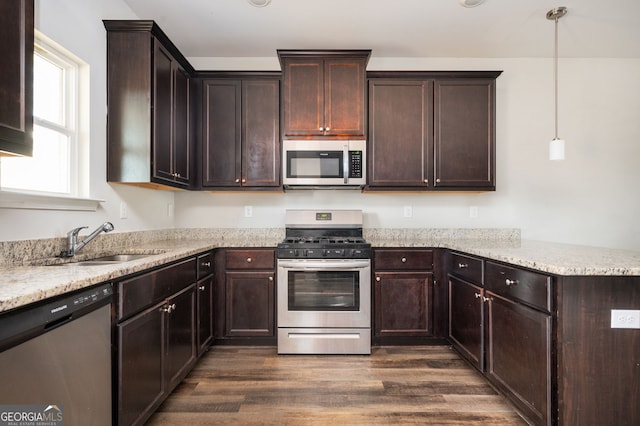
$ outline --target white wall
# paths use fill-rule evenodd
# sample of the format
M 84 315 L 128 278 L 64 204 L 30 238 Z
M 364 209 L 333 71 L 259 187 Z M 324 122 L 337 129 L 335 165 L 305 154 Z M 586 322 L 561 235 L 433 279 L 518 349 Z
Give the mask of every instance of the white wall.
M 283 226 L 285 208 L 360 208 L 365 211 L 366 225 L 378 227 L 519 227 L 524 238 L 640 250 L 640 166 L 640 78 L 640 60 L 612 59 L 561 59 L 559 66 L 559 136 L 567 140 L 567 160 L 559 162 L 547 161 L 548 143 L 554 136 L 553 64 L 551 59 L 465 59 L 443 58 L 437 59 L 377 58 L 373 56 L 368 66 L 370 70 L 504 70 L 497 80 L 497 191 L 484 193 L 361 193 L 354 191 L 296 191 L 283 194 L 243 193 L 176 193 L 176 227 L 220 226 L 225 227 Z M 251 67 L 251 61 L 234 58 L 193 58 L 192 63 L 213 69 Z M 277 59 L 257 58 L 255 64 L 265 69 L 277 68 Z M 254 218 L 243 218 L 244 205 L 253 205 Z M 403 206 L 412 206 L 414 216 L 410 220 L 403 217 Z M 478 206 L 479 216 L 474 219 L 469 217 L 469 206 Z
M 640 78 L 640 59 L 560 59 L 560 136 L 567 140 L 567 160 L 560 162 L 547 161 L 547 143 L 554 135 L 553 110 L 553 72 L 551 59 L 429 59 L 377 58 L 374 51 L 368 70 L 419 70 L 484 69 L 504 71 L 497 81 L 497 191 L 485 193 L 360 193 L 356 191 L 321 191 L 277 193 L 201 193 L 158 191 L 107 184 L 105 180 L 106 124 L 106 35 L 101 19 L 137 19 L 128 7 L 120 0 L 56 1 L 36 0 L 36 27 L 91 65 L 91 196 L 106 200 L 96 213 L 0 209 L 0 241 L 61 236 L 72 227 L 83 225 L 94 227 L 106 220 L 113 221 L 117 232 L 178 227 L 283 227 L 285 208 L 362 208 L 366 214 L 366 225 L 378 227 L 520 227 L 524 238 L 613 247 L 640 249 L 640 197 L 637 189 L 640 183 Z M 278 69 L 278 62 L 275 58 L 191 58 L 198 69 Z M 121 201 L 128 204 L 129 219 L 118 219 Z M 253 205 L 254 218 L 242 218 L 244 205 Z M 413 218 L 407 220 L 402 214 L 404 206 L 413 206 Z M 469 206 L 479 206 L 479 218 L 469 219 Z M 167 216 L 167 205 L 175 202 L 175 219 Z
M 104 200 L 97 212 L 84 212 L 41 210 L 0 209 L 0 241 L 6 241 L 64 236 L 69 229 L 86 224 L 91 230 L 107 220 L 113 222 L 116 232 L 137 230 L 173 228 L 173 217 L 168 218 L 166 205 L 173 202 L 173 191 L 157 191 L 106 183 L 106 33 L 101 19 L 138 19 L 125 3 L 118 0 L 94 0 L 88 1 L 66 0 L 35 0 L 35 25 L 37 29 L 78 56 L 90 65 L 90 105 L 89 109 L 90 119 L 90 197 Z M 120 202 L 128 203 L 128 219 L 119 219 Z

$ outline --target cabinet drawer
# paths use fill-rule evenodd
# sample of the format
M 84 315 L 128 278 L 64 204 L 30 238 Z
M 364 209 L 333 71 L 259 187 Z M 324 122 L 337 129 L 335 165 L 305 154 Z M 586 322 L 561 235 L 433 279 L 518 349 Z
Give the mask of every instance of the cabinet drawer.
M 196 262 L 195 257 L 182 262 L 156 270 L 122 281 L 118 283 L 118 321 L 140 311 L 145 308 L 166 298 L 195 282 L 196 278 Z
M 551 277 L 543 274 L 503 265 L 487 261 L 485 275 L 485 288 L 503 296 L 520 301 L 546 311 L 551 311 Z
M 483 281 L 483 263 L 481 259 L 457 253 L 450 253 L 449 260 L 449 273 L 468 280 L 481 285 Z
M 376 270 L 429 270 L 433 269 L 433 250 L 411 249 L 376 249 L 374 252 L 374 262 Z
M 209 252 L 197 256 L 197 279 L 199 280 L 204 277 L 212 273 L 213 271 L 213 252 Z
M 226 250 L 225 269 L 275 269 L 275 251 L 272 249 L 250 249 L 248 250 Z

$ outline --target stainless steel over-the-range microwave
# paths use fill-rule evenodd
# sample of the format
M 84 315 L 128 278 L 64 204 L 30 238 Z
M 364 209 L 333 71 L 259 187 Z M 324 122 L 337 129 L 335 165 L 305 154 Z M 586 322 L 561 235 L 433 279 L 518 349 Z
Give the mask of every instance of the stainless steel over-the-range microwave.
M 366 183 L 366 141 L 362 140 L 283 140 L 283 186 L 288 187 L 363 187 Z

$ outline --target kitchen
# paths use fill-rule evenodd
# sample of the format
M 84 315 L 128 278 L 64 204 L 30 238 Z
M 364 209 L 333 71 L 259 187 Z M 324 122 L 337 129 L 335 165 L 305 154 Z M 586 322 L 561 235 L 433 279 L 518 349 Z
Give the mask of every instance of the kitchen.
M 214 193 L 155 191 L 105 183 L 106 41 L 102 19 L 139 19 L 126 2 L 70 2 L 36 2 L 36 27 L 87 61 L 91 68 L 91 179 L 91 198 L 104 200 L 96 212 L 3 208 L 0 212 L 2 219 L 2 240 L 8 241 L 64 237 L 67 231 L 81 224 L 92 225 L 112 220 L 117 232 L 191 228 L 281 228 L 286 208 L 356 208 L 365 210 L 365 226 L 371 228 L 520 228 L 523 239 L 540 240 L 637 250 L 640 230 L 636 218 L 640 208 L 640 200 L 633 196 L 639 173 L 634 161 L 639 155 L 637 116 L 640 101 L 637 97 L 638 54 L 621 53 L 613 58 L 585 52 L 563 53 L 560 63 L 561 82 L 560 119 L 562 136 L 568 141 L 566 161 L 550 163 L 547 159 L 547 142 L 553 135 L 552 24 L 544 18 L 544 12 L 557 5 L 550 2 L 541 7 L 539 43 L 545 50 L 537 56 L 477 57 L 473 55 L 450 57 L 445 53 L 436 57 L 377 57 L 375 46 L 364 45 L 355 47 L 374 48 L 367 70 L 401 69 L 406 70 L 496 69 L 504 71 L 497 81 L 496 141 L 498 146 L 496 163 L 497 191 L 481 193 L 360 193 L 356 191 L 306 191 L 279 193 Z M 247 58 L 189 58 L 197 68 L 279 70 L 275 50 L 269 57 Z M 568 46 L 573 33 L 567 31 L 562 34 L 561 47 Z M 638 40 L 637 31 L 621 35 L 629 40 Z M 123 202 L 129 208 L 125 218 L 120 219 Z M 465 10 L 454 4 L 462 12 L 477 13 L 481 8 Z M 566 2 L 568 9 L 579 8 L 578 3 Z M 177 41 L 163 21 L 159 20 L 161 26 Z M 570 15 L 560 23 L 570 27 Z M 261 9 L 247 9 L 247 13 L 257 14 Z M 245 215 L 246 206 L 251 206 L 252 215 Z M 478 217 L 469 217 L 474 206 Z M 481 7 L 498 7 L 489 2 Z M 320 43 L 319 48 L 335 47 Z M 604 79 L 607 84 L 593 84 Z

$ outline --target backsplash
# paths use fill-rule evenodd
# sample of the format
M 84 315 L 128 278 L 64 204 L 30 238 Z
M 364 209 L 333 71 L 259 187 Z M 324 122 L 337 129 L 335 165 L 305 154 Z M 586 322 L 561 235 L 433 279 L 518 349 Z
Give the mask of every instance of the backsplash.
M 188 240 L 214 240 L 218 246 L 225 246 L 225 241 L 231 246 L 254 246 L 274 247 L 284 239 L 285 232 L 284 228 L 185 228 L 131 232 L 102 234 L 82 249 L 75 257 L 80 260 L 113 253 L 124 249 L 131 252 L 150 243 L 161 241 Z M 429 245 L 434 247 L 446 246 L 449 242 L 463 240 L 520 242 L 520 229 L 510 228 L 364 228 L 364 238 L 374 246 L 393 246 L 395 242 L 401 241 L 406 245 L 407 241 L 413 241 L 422 246 Z M 67 245 L 66 237 L 45 239 L 0 242 L 0 266 L 9 265 L 27 265 L 35 262 L 42 263 L 53 260 Z M 80 234 L 79 242 L 87 235 Z

